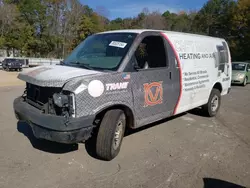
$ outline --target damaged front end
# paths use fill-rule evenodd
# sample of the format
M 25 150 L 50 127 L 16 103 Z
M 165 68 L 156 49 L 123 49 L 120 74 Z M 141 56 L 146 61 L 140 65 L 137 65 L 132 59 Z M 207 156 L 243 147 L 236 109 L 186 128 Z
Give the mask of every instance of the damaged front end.
M 52 141 L 63 143 L 76 143 L 81 142 L 86 140 L 90 137 L 92 132 L 93 127 L 94 116 L 76 117 L 75 100 L 75 96 L 73 92 L 67 91 L 60 87 L 47 87 L 35 85 L 30 83 L 26 83 L 26 87 L 24 92 L 22 96 L 14 100 L 14 109 L 16 116 L 19 120 L 25 120 L 31 127 L 35 136 L 35 137 Z
M 74 95 L 73 93 L 69 91 L 65 91 L 58 87 L 43 87 L 28 83 L 26 83 L 26 88 L 23 97 L 30 105 L 32 105 L 42 111 L 41 112 L 41 113 L 53 115 L 62 116 L 66 118 L 73 117 L 75 117 L 75 100 Z

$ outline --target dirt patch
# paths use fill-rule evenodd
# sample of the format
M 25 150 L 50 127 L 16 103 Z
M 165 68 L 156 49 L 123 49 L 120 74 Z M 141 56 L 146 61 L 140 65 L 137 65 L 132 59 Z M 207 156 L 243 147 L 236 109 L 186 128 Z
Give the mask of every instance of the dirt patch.
M 13 86 L 21 86 L 25 84 L 26 83 L 22 81 L 17 78 L 17 77 L 19 73 L 20 72 L 8 72 L 1 70 L 0 71 L 0 87 Z

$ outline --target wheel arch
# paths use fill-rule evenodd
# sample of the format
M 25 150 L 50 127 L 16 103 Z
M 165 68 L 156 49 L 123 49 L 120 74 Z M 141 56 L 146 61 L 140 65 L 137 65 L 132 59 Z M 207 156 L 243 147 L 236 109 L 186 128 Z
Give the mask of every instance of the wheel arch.
M 213 86 L 210 92 L 211 94 L 212 89 L 218 89 L 220 92 L 221 94 L 223 90 L 222 84 L 220 82 L 216 82 Z
M 124 104 L 116 104 L 114 105 L 110 105 L 105 107 L 101 109 L 97 112 L 95 117 L 95 121 L 98 120 L 98 121 L 102 119 L 106 112 L 110 110 L 118 109 L 122 110 L 125 114 L 126 118 L 126 120 L 129 120 L 126 123 L 126 128 L 133 128 L 135 125 L 134 113 L 133 113 L 132 109 L 128 106 Z

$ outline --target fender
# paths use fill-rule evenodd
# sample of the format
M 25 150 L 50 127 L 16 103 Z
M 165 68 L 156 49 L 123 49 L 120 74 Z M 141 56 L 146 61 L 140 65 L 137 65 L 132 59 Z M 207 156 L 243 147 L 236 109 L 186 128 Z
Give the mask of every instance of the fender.
M 93 114 L 95 114 L 95 116 L 96 116 L 106 110 L 113 107 L 119 107 L 117 108 L 122 107 L 127 109 L 131 112 L 132 118 L 131 116 L 132 120 L 132 124 L 130 124 L 131 126 L 131 128 L 136 127 L 136 123 L 134 115 L 135 113 L 133 107 L 129 105 L 130 104 L 124 101 L 115 101 L 115 104 L 114 101 L 111 102 L 105 103 L 101 105 L 97 108 L 93 110 Z

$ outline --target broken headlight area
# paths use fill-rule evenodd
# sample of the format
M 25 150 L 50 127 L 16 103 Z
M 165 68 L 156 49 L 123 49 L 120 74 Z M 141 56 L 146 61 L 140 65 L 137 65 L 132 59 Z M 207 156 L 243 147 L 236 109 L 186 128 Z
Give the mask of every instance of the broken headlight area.
M 53 96 L 53 101 L 55 105 L 61 108 L 66 107 L 70 106 L 69 105 L 69 97 L 66 95 L 59 93 L 55 93 Z
M 74 94 L 68 91 L 62 90 L 62 88 L 50 87 L 43 87 L 27 83 L 26 89 L 25 90 L 23 94 L 23 98 L 26 102 L 40 110 L 41 110 L 42 113 L 47 114 L 62 116 L 71 117 L 75 117 L 75 101 Z
M 75 104 L 74 95 L 71 93 L 67 92 L 64 92 L 60 93 L 54 93 L 52 97 L 50 99 L 49 97 L 48 106 L 48 112 L 49 114 L 53 114 L 61 116 L 70 117 L 75 117 Z

